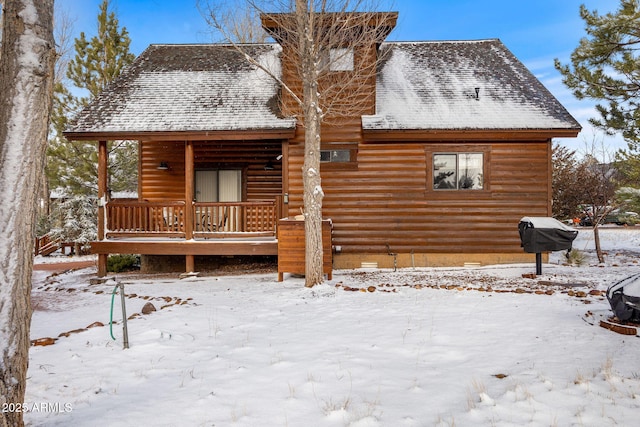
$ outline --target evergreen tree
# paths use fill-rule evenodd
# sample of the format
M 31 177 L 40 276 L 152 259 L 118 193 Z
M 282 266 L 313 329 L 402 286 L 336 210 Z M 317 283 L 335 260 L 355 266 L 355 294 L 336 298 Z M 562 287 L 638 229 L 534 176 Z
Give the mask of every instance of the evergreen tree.
M 555 66 L 561 72 L 565 85 L 570 88 L 578 99 L 588 98 L 604 102 L 596 106 L 599 117 L 590 119 L 592 124 L 610 134 L 620 132 L 628 143 L 629 150 L 621 153 L 624 159 L 635 160 L 635 164 L 639 165 L 640 145 L 640 57 L 637 52 L 640 47 L 640 0 L 620 0 L 620 8 L 616 11 L 602 16 L 596 11 L 590 12 L 583 4 L 580 9 L 580 14 L 586 25 L 587 36 L 581 39 L 579 45 L 572 53 L 570 65 L 562 64 L 556 59 Z
M 57 221 L 50 233 L 53 239 L 61 238 L 64 242 L 74 242 L 78 244 L 86 244 L 96 239 L 97 233 L 97 218 L 95 212 L 95 201 L 85 196 L 76 196 L 65 199 L 57 205 L 52 215 Z
M 621 174 L 621 180 L 622 184 L 634 187 L 640 187 L 640 148 L 634 152 L 633 150 L 620 150 L 616 155 L 616 166 Z
M 629 187 L 623 187 L 618 189 L 616 193 L 616 199 L 620 205 L 622 205 L 626 210 L 637 213 L 640 212 L 640 189 Z
M 53 137 L 49 144 L 47 172 L 50 182 L 50 187 L 59 189 L 68 194 L 94 195 L 97 190 L 97 142 L 69 142 L 62 134 L 70 117 L 86 105 L 90 99 L 100 94 L 122 71 L 135 57 L 129 51 L 130 39 L 126 28 L 120 28 L 118 20 L 114 12 L 109 12 L 109 0 L 103 0 L 97 19 L 98 23 L 97 35 L 88 40 L 84 32 L 75 41 L 75 57 L 69 62 L 66 75 L 69 82 L 77 89 L 81 90 L 86 96 L 77 96 L 62 80 L 56 84 L 52 117 Z M 110 160 L 110 176 L 114 178 L 110 186 L 113 191 L 135 190 L 137 174 L 137 143 L 121 141 L 109 144 Z

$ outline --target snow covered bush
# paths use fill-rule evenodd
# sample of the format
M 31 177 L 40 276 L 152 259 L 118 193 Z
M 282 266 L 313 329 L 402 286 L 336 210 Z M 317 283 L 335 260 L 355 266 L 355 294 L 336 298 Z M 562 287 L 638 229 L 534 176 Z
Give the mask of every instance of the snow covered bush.
M 74 242 L 80 244 L 85 244 L 97 239 L 97 209 L 95 201 L 86 196 L 73 196 L 63 199 L 55 208 L 52 214 L 53 218 L 52 238 L 60 238 L 66 242 Z

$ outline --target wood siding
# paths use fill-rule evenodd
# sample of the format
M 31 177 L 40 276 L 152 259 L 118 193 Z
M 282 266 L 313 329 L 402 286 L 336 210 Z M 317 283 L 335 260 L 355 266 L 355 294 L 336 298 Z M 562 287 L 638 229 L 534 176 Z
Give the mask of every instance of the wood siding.
M 324 164 L 322 168 L 322 187 L 325 193 L 323 205 L 323 217 L 333 219 L 333 244 L 342 247 L 342 253 L 388 253 L 387 244 L 392 252 L 407 253 L 522 253 L 517 227 L 522 216 L 548 216 L 550 212 L 550 143 L 546 141 L 509 143 L 484 141 L 476 144 L 470 142 L 450 143 L 393 142 L 387 143 L 358 143 L 357 167 L 347 168 Z M 485 189 L 454 191 L 433 190 L 431 182 L 431 155 L 435 152 L 450 152 L 462 149 L 478 150 L 470 147 L 482 148 L 485 155 Z M 299 143 L 289 145 L 289 215 L 297 214 L 302 204 L 302 182 L 300 172 L 303 160 L 303 146 Z M 333 140 L 335 134 L 330 131 L 323 134 L 323 140 Z
M 339 124 L 345 117 L 349 120 L 357 120 L 359 125 L 361 115 L 375 114 L 376 72 L 377 51 L 376 46 L 373 42 L 371 44 L 363 45 L 354 49 L 354 71 L 325 72 L 319 78 L 319 90 L 322 94 L 321 109 L 327 114 L 324 119 L 325 123 Z M 299 68 L 295 65 L 301 63 L 295 53 L 285 46 L 282 53 L 283 63 L 283 80 L 292 91 L 302 100 L 303 89 Z M 282 114 L 286 117 L 297 117 L 299 125 L 303 123 L 303 114 L 300 106 L 287 91 L 282 91 Z
M 281 153 L 281 141 L 194 141 L 194 169 L 241 169 L 243 173 L 243 201 L 271 200 L 282 194 L 282 176 L 281 171 L 282 161 L 275 160 Z M 184 200 L 185 184 L 185 142 L 141 142 L 139 193 L 142 200 L 153 201 Z M 157 170 L 160 161 L 168 162 L 169 170 Z M 270 161 L 274 170 L 264 170 L 265 165 Z
M 283 273 L 305 274 L 305 222 L 288 219 L 283 219 L 278 222 L 278 281 L 283 281 Z M 322 224 L 323 254 L 323 273 L 328 275 L 330 281 L 332 277 L 333 260 L 332 255 L 332 226 L 331 221 L 325 220 Z

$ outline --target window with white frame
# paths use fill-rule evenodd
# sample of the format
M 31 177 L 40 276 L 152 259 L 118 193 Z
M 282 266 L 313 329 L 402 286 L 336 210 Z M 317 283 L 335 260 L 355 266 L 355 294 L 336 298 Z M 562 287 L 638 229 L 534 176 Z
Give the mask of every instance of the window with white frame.
M 328 50 L 328 54 L 326 53 L 325 59 L 328 63 L 329 71 L 354 71 L 354 48 L 332 48 Z
M 433 153 L 433 190 L 482 190 L 484 187 L 484 175 L 483 171 L 484 159 L 483 153 Z

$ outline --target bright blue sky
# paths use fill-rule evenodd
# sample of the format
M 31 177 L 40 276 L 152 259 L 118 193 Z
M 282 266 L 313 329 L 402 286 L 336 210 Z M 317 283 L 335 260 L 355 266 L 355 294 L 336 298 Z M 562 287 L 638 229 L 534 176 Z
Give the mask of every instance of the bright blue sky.
M 553 67 L 554 58 L 558 58 L 566 64 L 571 53 L 585 33 L 583 21 L 579 18 L 579 6 L 584 3 L 589 10 L 597 10 L 602 14 L 615 11 L 619 5 L 619 0 L 391 0 L 380 0 L 385 4 L 390 4 L 389 10 L 399 11 L 398 23 L 388 40 L 409 41 L 436 40 L 458 40 L 492 38 L 500 39 L 542 82 L 563 104 L 582 125 L 585 130 L 575 139 L 562 142 L 571 148 L 583 152 L 586 142 L 592 143 L 594 136 L 587 119 L 595 115 L 592 102 L 576 100 L 563 85 L 559 74 Z M 213 41 L 204 20 L 196 7 L 196 0 L 111 0 L 111 8 L 117 13 L 120 25 L 126 27 L 132 40 L 131 51 L 138 56 L 150 43 L 204 43 Z M 90 37 L 96 32 L 96 18 L 101 0 L 56 0 L 57 6 L 65 10 L 75 22 L 74 29 L 76 33 L 83 31 Z M 605 138 L 605 142 L 617 149 L 625 146 L 621 138 Z M 604 137 L 598 133 L 598 140 Z

